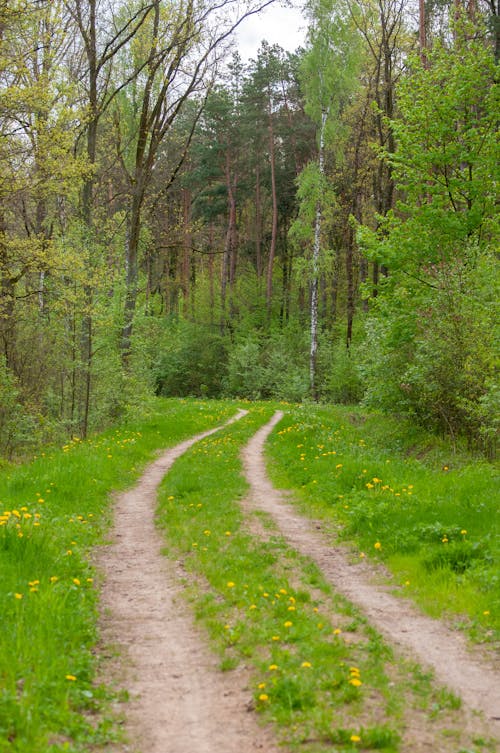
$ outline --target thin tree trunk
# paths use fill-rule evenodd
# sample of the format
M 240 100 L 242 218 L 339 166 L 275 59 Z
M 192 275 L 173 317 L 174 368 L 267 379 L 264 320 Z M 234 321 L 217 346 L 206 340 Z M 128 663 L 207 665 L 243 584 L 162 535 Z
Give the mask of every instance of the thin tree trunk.
M 270 318 L 272 303 L 273 281 L 273 269 L 276 250 L 278 225 L 278 205 L 276 185 L 275 152 L 274 133 L 271 106 L 271 95 L 269 91 L 269 123 L 268 127 L 269 143 L 269 150 L 271 173 L 272 211 L 272 220 L 271 243 L 269 252 L 267 276 L 266 299 L 268 318 Z
M 136 186 L 133 194 L 126 246 L 126 291 L 124 309 L 124 321 L 122 331 L 121 350 L 122 364 L 127 371 L 130 365 L 131 347 L 131 340 L 134 316 L 136 307 L 138 288 L 138 255 L 141 220 L 141 213 L 143 198 L 143 191 L 140 186 Z
M 317 374 L 318 323 L 318 304 L 319 270 L 321 239 L 322 211 L 322 205 L 321 198 L 318 197 L 316 208 L 312 264 L 311 302 L 310 313 L 310 384 L 311 396 L 316 401 L 318 397 L 316 378 Z M 328 115 L 327 111 L 323 111 L 321 119 L 320 136 L 318 163 L 320 180 L 322 180 L 324 173 L 324 153 L 325 129 Z
M 257 161 L 255 180 L 256 180 L 255 189 L 255 242 L 256 264 L 257 278 L 260 284 L 263 272 L 262 255 L 262 214 L 261 197 L 260 174 L 260 167 Z
M 183 189 L 182 193 L 183 203 L 183 229 L 182 233 L 183 243 L 183 248 L 181 264 L 181 287 L 183 299 L 183 305 L 186 316 L 189 312 L 190 269 L 191 245 L 192 244 L 190 224 L 191 196 L 189 189 Z

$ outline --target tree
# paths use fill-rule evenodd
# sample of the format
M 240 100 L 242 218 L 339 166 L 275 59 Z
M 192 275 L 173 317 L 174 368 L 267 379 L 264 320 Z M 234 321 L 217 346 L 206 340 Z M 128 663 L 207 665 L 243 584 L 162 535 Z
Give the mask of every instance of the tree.
M 354 86 L 358 58 L 357 47 L 357 38 L 350 21 L 347 9 L 339 3 L 333 4 L 328 0 L 320 0 L 310 4 L 311 24 L 309 35 L 309 49 L 303 61 L 303 83 L 306 101 L 306 111 L 317 125 L 318 141 L 318 155 L 315 170 L 308 169 L 304 174 L 309 181 L 314 174 L 314 195 L 315 207 L 312 238 L 311 292 L 310 317 L 310 385 L 312 397 L 317 398 L 316 373 L 317 369 L 319 268 L 322 242 L 322 224 L 326 193 L 325 178 L 325 149 L 338 147 L 341 136 L 340 116 L 347 103 Z M 304 197 L 309 203 L 310 197 Z
M 221 5 L 203 1 L 197 4 L 191 0 L 181 5 L 154 0 L 150 19 L 141 40 L 139 61 L 143 70 L 140 86 L 139 105 L 134 137 L 134 153 L 131 167 L 127 168 L 130 198 L 125 259 L 127 273 L 121 346 L 123 365 L 128 367 L 131 351 L 131 340 L 138 290 L 138 257 L 143 205 L 160 146 L 190 98 L 199 97 L 198 114 L 171 176 L 173 180 L 186 156 L 196 122 L 201 114 L 208 93 L 213 83 L 222 46 L 244 17 L 266 6 L 272 0 L 249 7 L 244 13 L 240 13 L 232 0 L 225 0 Z
M 424 62 L 413 58 L 409 76 L 402 80 L 398 90 L 400 118 L 391 123 L 398 147 L 393 154 L 387 153 L 401 197 L 396 212 L 389 214 L 376 235 L 361 230 L 360 239 L 373 255 L 378 255 L 390 269 L 370 324 L 372 353 L 377 352 L 378 366 L 367 351 L 368 401 L 413 411 L 420 419 L 454 435 L 463 432 L 476 442 L 488 428 L 482 406 L 490 401 L 494 393 L 494 313 L 491 307 L 492 288 L 485 283 L 488 274 L 494 276 L 494 251 L 499 239 L 498 217 L 495 209 L 498 94 L 493 56 L 481 37 L 474 39 L 477 28 L 464 15 L 458 14 L 451 42 L 435 40 Z

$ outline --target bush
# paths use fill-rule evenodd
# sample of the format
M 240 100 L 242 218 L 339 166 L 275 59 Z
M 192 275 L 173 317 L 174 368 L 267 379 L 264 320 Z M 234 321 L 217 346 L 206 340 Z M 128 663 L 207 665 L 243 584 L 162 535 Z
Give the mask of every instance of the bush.
M 19 390 L 14 376 L 7 366 L 4 357 L 0 357 L 0 453 L 10 458 L 18 451 L 36 446 L 38 435 L 36 418 L 19 403 Z
M 229 395 L 254 399 L 275 399 L 299 402 L 307 396 L 309 390 L 308 355 L 306 339 L 303 333 L 291 326 L 290 327 L 263 335 L 250 334 L 238 341 L 231 349 L 229 355 L 226 391 Z
M 364 387 L 359 368 L 359 345 L 352 345 L 348 350 L 344 341 L 337 341 L 331 348 L 324 359 L 325 363 L 321 365 L 321 382 L 324 386 L 321 390 L 321 397 L 333 403 L 352 405 L 360 402 L 364 393 Z
M 430 269 L 427 275 L 429 284 L 426 290 L 414 291 L 410 306 L 404 304 L 402 287 L 375 312 L 376 316 L 369 321 L 362 370 L 367 383 L 365 402 L 369 406 L 412 414 L 426 427 L 440 431 L 454 439 L 461 435 L 466 437 L 471 444 L 493 455 L 498 429 L 498 384 L 495 378 L 495 340 L 497 336 L 493 260 L 486 257 L 470 263 L 459 261 Z
M 160 344 L 160 352 L 153 367 L 156 394 L 167 396 L 217 397 L 221 394 L 227 371 L 227 355 L 225 339 L 211 329 L 183 321 L 179 322 L 170 323 Z

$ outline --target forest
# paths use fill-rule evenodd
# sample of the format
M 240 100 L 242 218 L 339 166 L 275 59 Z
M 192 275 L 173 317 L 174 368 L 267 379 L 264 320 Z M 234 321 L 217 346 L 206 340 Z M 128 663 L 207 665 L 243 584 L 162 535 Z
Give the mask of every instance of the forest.
M 232 37 L 242 19 L 268 3 L 201 0 L 0 0 L 0 454 L 8 458 L 24 456 L 43 443 L 60 443 L 105 428 L 153 395 L 244 398 L 355 404 L 409 418 L 491 457 L 495 449 L 499 411 L 498 362 L 498 70 L 500 23 L 496 0 L 361 0 L 306 0 L 303 11 L 308 30 L 305 46 L 291 53 L 263 41 L 254 60 L 241 61 Z

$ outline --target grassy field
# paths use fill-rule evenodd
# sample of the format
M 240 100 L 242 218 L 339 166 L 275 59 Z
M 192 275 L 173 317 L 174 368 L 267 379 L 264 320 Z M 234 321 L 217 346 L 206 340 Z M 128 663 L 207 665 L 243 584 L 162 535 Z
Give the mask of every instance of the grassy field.
M 239 458 L 241 447 L 274 412 L 275 405 L 255 404 L 246 418 L 195 446 L 175 464 L 160 488 L 159 521 L 165 530 L 166 554 L 184 559 L 186 593 L 220 656 L 220 667 L 228 672 L 242 662 L 251 669 L 254 703 L 265 719 L 273 721 L 288 744 L 308 753 L 370 749 L 397 751 L 406 715 L 413 709 L 426 716 L 443 751 L 488 751 L 488 741 L 466 741 L 461 745 L 459 700 L 432 687 L 429 675 L 395 660 L 390 651 L 359 613 L 326 584 L 315 566 L 288 547 L 265 516 L 253 516 L 260 535 L 250 535 L 237 502 L 247 492 Z M 0 596 L 2 607 L 0 666 L 0 753 L 87 753 L 111 742 L 119 729 L 106 712 L 110 690 L 95 683 L 98 585 L 90 560 L 92 548 L 104 542 L 108 528 L 110 491 L 130 486 L 157 450 L 220 423 L 235 412 L 236 403 L 162 400 L 143 419 L 81 443 L 75 440 L 20 467 L 3 467 L 0 479 Z M 281 406 L 287 413 L 269 442 L 269 461 L 276 484 L 295 490 L 295 500 L 307 514 L 327 518 L 353 547 L 354 556 L 381 558 L 395 573 L 395 583 L 433 613 L 451 617 L 479 641 L 493 641 L 499 620 L 496 476 L 492 465 L 457 453 L 408 425 L 351 409 Z M 456 741 L 456 747 L 448 748 L 444 735 Z
M 466 629 L 473 640 L 484 642 L 498 641 L 500 634 L 500 594 L 499 483 L 498 467 L 465 452 L 454 451 L 449 443 L 442 442 L 407 422 L 350 408 L 307 408 L 292 409 L 270 440 L 268 449 L 271 475 L 277 485 L 294 490 L 294 497 L 308 515 L 323 517 L 340 525 L 340 537 L 352 543 L 357 557 L 369 556 L 382 560 L 394 574 L 396 583 L 429 614 L 450 619 L 454 625 Z
M 96 661 L 94 650 L 97 639 L 96 619 L 97 593 L 89 557 L 92 547 L 102 542 L 108 528 L 110 492 L 130 485 L 158 448 L 172 445 L 186 437 L 220 423 L 236 410 L 232 404 L 161 400 L 142 420 L 82 442 L 73 439 L 64 448 L 51 450 L 23 466 L 3 467 L 0 478 L 0 599 L 1 605 L 0 650 L 0 752 L 37 753 L 64 751 L 88 751 L 92 745 L 108 740 L 114 733 L 106 717 L 95 714 L 107 702 L 108 690 L 94 684 Z
M 463 733 L 460 700 L 444 691 L 433 688 L 430 675 L 395 658 L 389 648 L 352 605 L 333 592 L 313 563 L 288 547 L 265 515 L 255 513 L 252 529 L 259 525 L 261 534 L 250 533 L 237 502 L 248 490 L 241 473 L 240 448 L 272 412 L 269 405 L 195 447 L 177 462 L 161 487 L 159 512 L 167 543 L 165 554 L 181 560 L 186 573 L 185 589 L 198 618 L 205 627 L 220 658 L 220 668 L 229 672 L 241 663 L 251 668 L 254 703 L 265 719 L 276 724 L 277 733 L 287 745 L 304 753 L 322 753 L 328 751 L 382 750 L 391 753 L 399 751 L 403 730 L 420 718 L 439 751 L 471 752 L 492 749 L 488 740 L 477 737 L 472 741 Z M 350 506 L 336 486 L 339 475 L 348 464 L 347 451 L 341 451 L 340 426 L 345 417 L 342 413 L 308 408 L 288 414 L 275 432 L 270 451 L 275 475 L 286 487 L 300 488 L 303 511 L 316 514 L 322 509 L 320 500 L 329 482 L 339 494 L 343 512 L 348 513 Z M 370 556 L 383 557 L 390 548 L 388 541 L 379 531 L 369 531 L 361 541 Z M 360 491 L 368 496 L 379 482 L 356 436 L 356 455 L 364 454 Z M 337 449 L 327 449 L 324 433 L 333 425 Z M 311 469 L 300 458 L 312 451 L 318 464 Z M 390 461 L 397 464 L 399 450 L 393 447 Z M 327 505 L 323 515 L 332 519 L 333 508 Z M 372 497 L 366 496 L 365 506 L 372 508 Z

